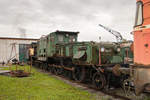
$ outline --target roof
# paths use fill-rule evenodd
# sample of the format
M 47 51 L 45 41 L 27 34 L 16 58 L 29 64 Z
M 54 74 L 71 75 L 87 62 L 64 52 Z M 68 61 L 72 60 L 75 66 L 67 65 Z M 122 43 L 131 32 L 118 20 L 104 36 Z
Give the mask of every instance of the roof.
M 66 31 L 61 31 L 57 30 L 57 31 L 53 33 L 57 33 L 68 34 L 79 34 L 79 32 Z
M 7 37 L 0 37 L 0 39 L 4 39 L 13 40 L 29 40 L 38 41 L 40 39 L 28 38 L 19 38 Z

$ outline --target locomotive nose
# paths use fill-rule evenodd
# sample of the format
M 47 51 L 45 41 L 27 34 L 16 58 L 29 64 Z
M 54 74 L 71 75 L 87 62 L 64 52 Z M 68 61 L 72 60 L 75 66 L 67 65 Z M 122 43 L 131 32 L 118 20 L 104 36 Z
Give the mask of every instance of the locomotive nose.
M 148 92 L 150 92 L 150 84 L 147 84 L 145 87 L 145 91 Z

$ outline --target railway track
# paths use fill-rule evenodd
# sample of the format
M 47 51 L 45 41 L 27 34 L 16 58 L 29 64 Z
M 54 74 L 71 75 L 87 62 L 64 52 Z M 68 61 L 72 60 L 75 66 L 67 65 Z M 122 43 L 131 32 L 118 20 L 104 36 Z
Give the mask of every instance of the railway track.
M 66 76 L 60 75 L 55 75 L 47 71 L 46 71 L 39 69 L 40 72 L 46 73 L 58 79 L 62 80 L 66 83 L 76 87 L 80 88 L 89 92 L 93 94 L 97 93 L 96 94 L 96 95 L 100 95 L 105 96 L 105 95 L 110 97 L 111 99 L 108 100 L 136 100 L 131 98 L 130 98 L 126 96 L 121 95 L 118 95 L 115 90 L 115 93 L 113 90 L 105 91 L 99 90 L 93 87 L 94 86 L 90 84 L 92 83 L 85 83 L 87 82 L 83 83 L 77 82 L 73 80 L 69 80 L 71 79 L 64 77 Z M 125 95 L 125 93 L 123 94 Z

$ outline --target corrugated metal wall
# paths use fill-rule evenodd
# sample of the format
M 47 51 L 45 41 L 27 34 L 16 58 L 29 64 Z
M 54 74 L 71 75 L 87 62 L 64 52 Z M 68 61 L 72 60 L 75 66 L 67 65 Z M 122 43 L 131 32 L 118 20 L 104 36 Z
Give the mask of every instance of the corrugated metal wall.
M 6 64 L 7 62 L 10 58 L 10 54 L 11 56 L 11 57 L 15 56 L 15 52 L 13 49 L 12 56 L 11 53 L 12 49 L 12 45 L 10 44 L 14 43 L 18 44 L 16 46 L 16 51 L 18 61 L 19 59 L 19 44 L 30 44 L 32 42 L 36 42 L 36 40 L 20 40 L 6 39 L 0 39 L 0 63 L 4 61 Z

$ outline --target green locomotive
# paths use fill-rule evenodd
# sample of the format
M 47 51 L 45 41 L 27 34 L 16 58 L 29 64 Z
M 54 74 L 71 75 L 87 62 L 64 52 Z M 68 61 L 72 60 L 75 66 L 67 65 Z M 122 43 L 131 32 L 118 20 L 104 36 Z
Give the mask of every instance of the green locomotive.
M 133 61 L 131 61 L 133 56 L 132 52 L 128 46 L 122 46 L 122 44 L 106 42 L 102 42 L 98 43 L 94 42 L 76 42 L 78 43 L 74 43 L 74 50 L 73 63 L 75 66 L 73 71 L 73 75 L 75 80 L 81 82 L 87 81 L 92 81 L 95 86 L 100 89 L 105 87 L 106 86 L 110 87 L 109 86 L 111 85 L 116 86 L 114 87 L 121 85 L 121 82 L 128 78 L 129 74 L 129 63 L 130 63 Z M 129 56 L 126 55 L 126 52 L 123 52 L 127 49 L 129 50 L 128 53 Z M 129 60 L 130 58 L 130 62 L 128 60 L 124 60 L 128 58 Z
M 124 80 L 128 78 L 129 74 L 129 63 L 133 62 L 132 61 L 133 55 L 130 45 L 131 46 L 132 42 L 130 43 L 127 42 L 125 43 L 101 42 L 97 43 L 98 42 L 79 42 L 77 41 L 78 35 L 79 32 L 59 31 L 55 31 L 57 32 L 50 33 L 49 35 L 42 37 L 41 38 L 37 43 L 37 53 L 36 58 L 37 56 L 36 64 L 39 67 L 49 71 L 55 74 L 62 74 L 66 76 L 79 82 L 82 82 L 87 81 L 92 82 L 95 86 L 96 88 L 101 89 L 105 87 L 113 86 L 117 86 L 121 85 Z

